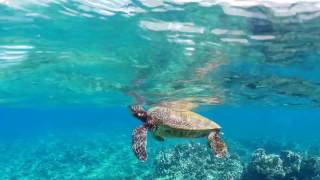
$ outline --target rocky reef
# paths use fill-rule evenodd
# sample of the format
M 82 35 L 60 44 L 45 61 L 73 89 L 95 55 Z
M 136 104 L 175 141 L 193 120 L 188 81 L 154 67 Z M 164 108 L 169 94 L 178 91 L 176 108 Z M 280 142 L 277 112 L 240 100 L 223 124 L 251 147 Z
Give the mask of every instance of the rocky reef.
M 112 141 L 109 134 L 93 134 L 85 136 L 80 134 L 64 136 L 59 136 L 55 135 L 42 137 L 38 139 L 25 139 L 8 144 L 0 143 L 0 179 L 5 180 L 14 179 L 18 180 L 23 179 L 41 180 L 48 179 L 57 180 L 61 179 L 66 180 L 81 180 L 79 179 L 92 180 L 119 179 L 149 179 L 152 174 L 152 166 L 151 162 L 142 163 L 137 160 L 132 153 L 130 147 L 130 138 L 123 136 L 113 137 Z M 152 153 L 152 148 L 150 148 L 150 156 L 154 156 Z
M 264 149 L 259 149 L 254 152 L 250 161 L 246 167 L 244 172 L 242 176 L 242 180 L 303 180 L 320 180 L 320 157 L 310 156 L 303 157 L 297 153 L 290 151 L 281 151 L 280 155 L 272 154 L 267 154 Z
M 279 157 L 278 155 L 270 154 L 272 155 L 267 155 L 263 149 L 258 149 L 252 156 L 252 158 L 246 169 L 246 170 L 243 176 L 243 179 L 253 180 L 256 179 L 278 179 L 284 176 L 286 174 L 285 173 L 282 166 L 282 161 Z
M 0 143 L 0 168 L 0 179 L 78 179 L 95 180 L 114 179 L 171 180 L 169 179 L 208 180 L 320 180 L 320 157 L 314 149 L 310 155 L 308 148 L 303 151 L 294 151 L 290 150 L 276 152 L 263 149 L 253 150 L 252 146 L 242 144 L 237 141 L 228 139 L 231 155 L 225 159 L 219 159 L 214 156 L 211 149 L 203 142 L 199 143 L 186 141 L 180 144 L 173 140 L 165 143 L 150 141 L 148 145 L 148 151 L 149 159 L 144 162 L 138 161 L 132 152 L 130 145 L 130 135 L 121 135 L 111 136 L 110 134 L 98 133 L 84 134 L 51 135 L 28 139 L 26 138 L 10 143 Z M 317 146 L 314 142 L 313 146 Z
M 299 175 L 299 179 L 308 180 L 320 180 L 320 157 L 313 156 L 305 158 L 303 161 L 302 161 Z
M 228 158 L 224 159 L 219 159 L 215 157 L 210 149 L 206 145 L 198 143 L 192 143 L 188 144 L 184 144 L 178 145 L 171 149 L 160 152 L 156 159 L 155 164 L 155 178 L 166 179 L 209 179 L 216 180 L 225 179 L 232 180 L 240 178 L 243 170 L 243 167 L 238 156 L 236 155 L 232 155 Z
M 282 151 L 278 154 L 269 154 L 262 148 L 258 149 L 251 155 L 251 159 L 246 163 L 244 162 L 240 163 L 240 157 L 235 154 L 231 154 L 227 159 L 219 159 L 214 157 L 210 149 L 203 144 L 196 143 L 195 143 L 177 145 L 173 148 L 162 151 L 159 153 L 155 161 L 155 166 L 154 179 L 184 179 L 229 180 L 320 180 L 320 157 L 304 155 L 288 150 Z

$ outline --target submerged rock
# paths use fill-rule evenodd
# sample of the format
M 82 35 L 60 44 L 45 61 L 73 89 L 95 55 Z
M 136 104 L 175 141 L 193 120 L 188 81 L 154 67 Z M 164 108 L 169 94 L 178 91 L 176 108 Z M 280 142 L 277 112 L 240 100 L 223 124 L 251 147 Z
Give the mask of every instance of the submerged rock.
M 304 180 L 320 180 L 320 157 L 317 157 L 313 156 L 311 157 L 307 157 L 302 160 L 300 172 L 299 179 Z
M 247 180 L 267 180 L 280 179 L 284 177 L 285 176 L 285 172 L 283 166 L 283 162 L 280 158 L 280 156 L 273 154 L 266 154 L 265 150 L 263 149 L 258 149 L 253 154 L 251 160 L 248 165 L 245 172 L 242 177 L 242 179 Z
M 194 143 L 189 144 L 185 144 L 177 145 L 175 148 L 160 152 L 156 159 L 155 164 L 155 178 L 168 179 L 193 179 L 232 180 L 240 179 L 243 169 L 238 156 L 232 154 L 229 158 L 223 159 L 219 159 L 214 156 L 211 150 L 207 146 L 200 144 Z
M 283 151 L 280 153 L 280 157 L 283 162 L 283 168 L 285 172 L 285 178 L 288 179 L 296 179 L 298 176 L 300 171 L 301 161 L 301 156 L 298 154 L 291 151 Z
M 254 153 L 253 153 L 252 157 L 245 170 L 242 176 L 242 180 L 320 180 L 320 157 L 307 157 L 303 158 L 297 153 L 290 151 L 281 151 L 280 155 L 270 154 L 266 154 L 265 149 L 259 149 Z

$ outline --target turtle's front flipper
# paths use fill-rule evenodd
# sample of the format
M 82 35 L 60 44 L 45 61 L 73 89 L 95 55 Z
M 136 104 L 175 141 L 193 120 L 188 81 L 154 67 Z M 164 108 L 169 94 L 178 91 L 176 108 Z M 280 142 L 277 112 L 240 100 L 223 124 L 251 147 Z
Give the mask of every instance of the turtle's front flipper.
M 147 158 L 146 146 L 147 144 L 147 130 L 148 130 L 146 126 L 144 125 L 143 125 L 135 129 L 134 130 L 132 136 L 132 148 L 135 154 L 139 160 L 146 160 Z
M 223 141 L 220 136 L 220 134 L 219 130 L 214 130 L 216 131 L 211 132 L 208 137 L 209 145 L 214 151 L 216 157 L 221 158 L 226 157 L 228 154 L 228 149 L 226 145 Z

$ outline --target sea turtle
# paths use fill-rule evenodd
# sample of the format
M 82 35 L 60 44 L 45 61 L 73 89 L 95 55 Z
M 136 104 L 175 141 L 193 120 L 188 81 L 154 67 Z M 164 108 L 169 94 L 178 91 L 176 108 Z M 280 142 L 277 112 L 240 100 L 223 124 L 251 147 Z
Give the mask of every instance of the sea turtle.
M 150 130 L 156 140 L 164 141 L 164 138 L 177 137 L 195 138 L 208 136 L 209 146 L 214 150 L 214 154 L 219 158 L 226 157 L 228 153 L 227 146 L 223 141 L 220 136 L 220 131 L 221 127 L 216 123 L 198 114 L 188 110 L 179 109 L 175 109 L 163 106 L 157 106 L 153 107 L 147 111 L 140 105 L 133 105 L 128 107 L 133 115 L 144 123 L 144 124 L 135 129 L 134 130 L 132 136 L 132 148 L 135 154 L 139 160 L 146 160 L 147 158 L 146 146 L 147 142 L 147 131 Z

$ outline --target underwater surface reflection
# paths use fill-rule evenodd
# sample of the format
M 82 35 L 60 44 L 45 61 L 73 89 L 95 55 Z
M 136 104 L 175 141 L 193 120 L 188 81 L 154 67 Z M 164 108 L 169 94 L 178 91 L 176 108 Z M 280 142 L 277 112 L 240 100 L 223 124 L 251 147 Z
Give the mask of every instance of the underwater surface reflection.
M 318 64 L 319 48 L 318 42 L 319 16 L 319 2 L 311 0 L 305 1 L 236 1 L 230 0 L 162 1 L 132 1 L 128 0 L 114 1 L 91 1 L 55 0 L 45 1 L 39 0 L 27 1 L 5 0 L 0 2 L 1 16 L 0 30 L 1 34 L 0 55 L 0 103 L 7 106 L 57 106 L 61 105 L 84 106 L 89 104 L 93 106 L 118 105 L 129 104 L 134 100 L 127 95 L 134 92 L 145 98 L 146 104 L 155 104 L 162 101 L 186 99 L 191 98 L 213 98 L 217 100 L 208 104 L 232 104 L 236 105 L 251 104 L 319 107 L 319 68 Z

